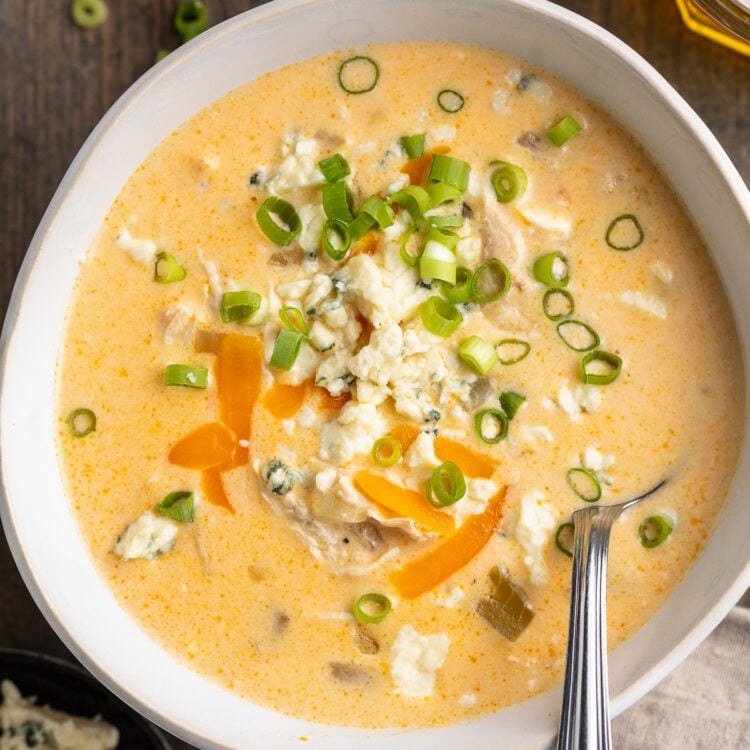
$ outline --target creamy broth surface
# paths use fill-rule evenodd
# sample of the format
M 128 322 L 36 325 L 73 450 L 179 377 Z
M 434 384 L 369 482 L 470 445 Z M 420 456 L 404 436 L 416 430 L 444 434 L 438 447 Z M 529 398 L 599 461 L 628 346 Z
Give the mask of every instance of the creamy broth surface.
M 437 726 L 478 717 L 546 690 L 563 679 L 571 560 L 556 547 L 555 532 L 583 502 L 565 480 L 570 468 L 585 468 L 598 479 L 604 502 L 624 501 L 668 477 L 668 486 L 618 520 L 611 540 L 607 631 L 613 648 L 645 623 L 678 583 L 710 534 L 735 468 L 744 406 L 739 348 L 728 303 L 699 236 L 670 190 L 641 149 L 605 115 L 553 75 L 492 51 L 444 43 L 397 43 L 315 58 L 268 74 L 218 100 L 165 139 L 124 186 L 82 264 L 71 305 L 59 370 L 59 457 L 81 534 L 117 599 L 155 640 L 191 668 L 253 702 L 313 721 L 369 727 Z M 446 338 L 426 332 L 419 310 L 428 298 L 442 295 L 398 254 L 411 225 L 408 212 L 397 205 L 392 226 L 372 229 L 338 262 L 318 247 L 322 224 L 320 160 L 339 152 L 347 160 L 355 210 L 371 195 L 392 196 L 417 173 L 398 138 L 424 132 L 426 148 L 472 165 L 462 199 L 432 212 L 464 218 L 455 254 L 472 272 L 490 258 L 500 258 L 511 275 L 510 291 L 495 301 L 460 305 L 464 322 Z M 219 361 L 237 341 L 261 363 L 239 378 L 247 392 L 260 388 L 250 416 L 234 430 L 235 465 L 213 473 L 170 461 L 172 447 L 204 424 L 226 424 Z M 541 302 L 549 286 L 535 278 L 534 262 L 554 250 L 566 256 L 575 319 L 587 323 L 601 338 L 598 349 L 621 357 L 622 373 L 610 384 L 583 384 L 578 367 L 583 355 L 565 346 Z M 371 500 L 356 482 L 365 473 L 420 494 L 437 462 L 453 459 L 464 471 L 468 494 L 449 508 L 429 509 L 456 528 L 438 535 Z M 501 503 L 502 517 L 477 554 L 439 584 L 412 598 L 393 573 L 423 557 L 488 513 Z M 164 554 L 124 560 L 125 530 L 176 489 L 195 492 L 195 520 L 187 524 L 166 519 Z M 527 596 L 535 616 L 514 642 L 500 634 L 475 610 L 492 592 L 489 570 L 498 565 Z M 529 355 L 515 364 L 497 364 L 483 377 L 456 357 L 457 346 L 473 334 L 493 344 L 512 337 L 529 343 Z M 311 333 L 289 372 L 269 366 L 284 306 L 299 307 Z M 287 248 L 278 248 L 259 228 L 255 213 L 271 194 L 295 206 L 303 229 Z M 501 441 L 487 445 L 475 433 L 475 414 L 509 391 L 525 397 Z M 255 327 L 219 319 L 220 296 L 229 290 L 256 290 L 271 303 L 265 322 Z M 380 76 L 372 91 L 355 95 L 343 91 L 336 76 L 342 62 L 356 53 L 377 60 Z M 524 195 L 508 203 L 498 202 L 489 181 L 495 159 L 521 166 L 529 179 Z M 615 251 L 604 239 L 611 221 L 625 214 L 637 217 L 645 238 L 633 251 Z M 396 428 L 409 435 L 402 460 L 387 469 L 373 463 L 371 444 Z M 368 591 L 387 595 L 393 608 L 380 623 L 361 623 L 352 615 L 354 601 Z M 171 362 L 206 367 L 208 388 L 165 386 L 164 369 Z M 644 548 L 637 529 L 650 514 L 669 518 L 673 531 L 659 547 Z M 188 272 L 183 280 L 162 285 L 153 280 L 157 252 L 169 252 Z M 79 406 L 94 410 L 97 428 L 83 438 L 72 437 L 64 419 Z M 566 114 L 583 128 L 558 148 L 545 133 Z M 443 89 L 461 93 L 461 110 L 445 113 L 436 102 Z M 219 481 L 231 508 L 216 504 L 210 482 Z

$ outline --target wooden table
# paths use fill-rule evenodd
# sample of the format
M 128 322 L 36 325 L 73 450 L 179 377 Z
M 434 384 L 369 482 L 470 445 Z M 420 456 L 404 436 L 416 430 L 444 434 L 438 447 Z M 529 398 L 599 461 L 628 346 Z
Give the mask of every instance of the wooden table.
M 67 0 L 0 0 L 0 265 L 3 316 L 17 271 L 36 227 L 61 178 L 86 136 L 121 93 L 152 65 L 157 49 L 177 47 L 178 39 L 170 24 L 178 0 L 108 0 L 110 16 L 104 27 L 84 32 L 70 21 Z M 750 183 L 750 60 L 690 32 L 682 25 L 676 6 L 669 0 L 562 0 L 558 3 L 591 19 L 613 32 L 652 63 L 674 86 L 708 124 L 738 168 L 746 182 Z M 3 536 L 0 540 L 0 646 L 23 648 L 73 658 L 39 613 L 18 574 Z M 206 0 L 211 25 L 261 3 L 250 0 Z M 190 747 L 174 740 L 175 749 Z

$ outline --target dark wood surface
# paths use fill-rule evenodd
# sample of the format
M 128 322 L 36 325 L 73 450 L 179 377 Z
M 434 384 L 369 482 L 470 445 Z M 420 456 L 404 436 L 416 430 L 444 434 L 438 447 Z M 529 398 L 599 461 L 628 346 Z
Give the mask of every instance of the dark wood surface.
M 179 41 L 171 23 L 178 0 L 108 0 L 110 16 L 101 28 L 84 31 L 70 21 L 68 0 L 0 0 L 0 287 L 3 317 L 17 272 L 36 227 L 61 178 L 89 132 L 117 98 L 152 65 L 157 49 L 176 47 Z M 746 181 L 750 184 L 750 60 L 692 33 L 684 27 L 672 0 L 565 0 L 558 3 L 604 26 L 640 53 L 664 75 L 708 124 Z M 0 540 L 0 646 L 29 649 L 60 656 L 70 655 L 36 608 L 17 571 L 3 536 Z M 261 3 L 241 0 L 206 0 L 211 25 Z M 190 747 L 175 739 L 174 748 Z

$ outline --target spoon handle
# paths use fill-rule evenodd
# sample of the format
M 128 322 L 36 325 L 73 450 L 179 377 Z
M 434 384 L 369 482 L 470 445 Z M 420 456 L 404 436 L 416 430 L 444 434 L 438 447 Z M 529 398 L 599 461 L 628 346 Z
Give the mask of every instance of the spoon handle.
M 611 525 L 616 515 L 608 513 L 605 509 L 590 508 L 573 514 L 575 529 L 572 577 L 572 590 L 566 668 L 562 707 L 557 746 L 557 750 L 611 750 L 611 743 L 607 667 L 606 624 L 606 579 L 607 555 Z

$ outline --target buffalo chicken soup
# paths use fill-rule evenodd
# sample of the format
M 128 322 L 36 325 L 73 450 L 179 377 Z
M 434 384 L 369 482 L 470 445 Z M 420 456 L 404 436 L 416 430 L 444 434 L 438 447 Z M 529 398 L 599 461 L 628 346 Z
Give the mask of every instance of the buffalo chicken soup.
M 59 454 L 71 502 L 92 557 L 119 601 L 154 639 L 194 670 L 252 702 L 313 721 L 364 727 L 438 726 L 469 719 L 517 703 L 562 681 L 571 573 L 571 513 L 586 504 L 621 502 L 670 479 L 653 497 L 623 515 L 613 531 L 608 592 L 609 640 L 615 647 L 646 622 L 680 580 L 709 535 L 734 471 L 744 406 L 737 338 L 720 282 L 694 227 L 644 152 L 603 113 L 551 74 L 492 51 L 444 43 L 396 43 L 314 58 L 271 73 L 217 100 L 163 141 L 125 184 L 81 265 L 68 317 L 59 374 Z

